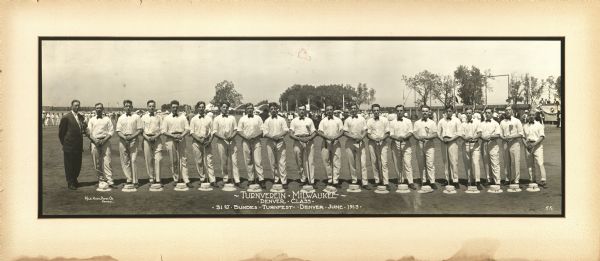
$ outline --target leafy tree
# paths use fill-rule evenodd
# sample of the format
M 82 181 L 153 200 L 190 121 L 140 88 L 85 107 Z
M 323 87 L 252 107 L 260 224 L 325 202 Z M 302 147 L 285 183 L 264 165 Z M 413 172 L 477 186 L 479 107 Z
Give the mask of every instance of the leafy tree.
M 441 77 L 426 70 L 425 70 L 412 77 L 408 77 L 403 75 L 402 78 L 408 88 L 413 90 L 419 97 L 416 102 L 419 105 L 426 105 L 431 96 L 435 94 L 437 89 L 441 86 Z
M 487 78 L 481 72 L 479 68 L 471 66 L 470 70 L 467 66 L 461 65 L 454 71 L 454 77 L 457 81 L 459 86 L 457 92 L 458 96 L 462 99 L 463 104 L 467 105 L 482 104 L 483 91 L 483 87 L 485 86 Z
M 255 105 L 255 106 L 259 106 L 264 104 L 268 104 L 269 103 L 268 100 L 264 99 L 266 100 L 262 100 L 260 101 L 256 104 Z
M 238 93 L 235 89 L 233 82 L 225 80 L 216 85 L 215 88 L 216 92 L 214 97 L 211 101 L 212 104 L 218 105 L 219 102 L 224 102 L 226 101 L 230 103 L 232 108 L 237 106 L 241 104 L 243 98 L 242 94 Z
M 554 86 L 557 93 L 557 95 L 559 98 L 563 98 L 561 97 L 562 91 L 562 76 L 558 76 L 555 82 Z

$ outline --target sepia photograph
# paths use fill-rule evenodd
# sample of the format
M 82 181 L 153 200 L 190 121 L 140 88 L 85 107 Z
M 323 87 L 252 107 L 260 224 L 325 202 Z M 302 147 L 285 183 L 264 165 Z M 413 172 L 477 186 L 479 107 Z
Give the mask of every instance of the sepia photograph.
M 128 37 L 39 37 L 39 86 L 38 218 L 134 217 L 304 217 L 417 216 L 564 217 L 564 37 L 265 37 L 144 38 Z

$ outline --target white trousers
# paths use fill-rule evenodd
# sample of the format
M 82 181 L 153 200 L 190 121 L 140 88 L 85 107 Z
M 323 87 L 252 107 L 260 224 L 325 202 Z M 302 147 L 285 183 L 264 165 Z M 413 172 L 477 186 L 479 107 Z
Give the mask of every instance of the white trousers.
M 109 183 L 109 184 L 113 184 L 111 160 L 110 139 L 100 146 L 97 146 L 93 143 L 91 143 L 91 153 L 95 170 L 99 181 L 105 181 Z
M 192 145 L 192 150 L 193 150 L 196 169 L 200 177 L 201 182 L 205 182 L 207 174 L 208 176 L 208 181 L 212 183 L 216 181 L 214 173 L 212 146 L 211 145 L 205 146 L 193 140 Z
M 341 167 L 341 144 L 338 138 L 333 144 L 329 141 L 323 140 L 322 145 L 321 151 L 321 155 L 325 168 L 328 180 L 330 182 L 334 184 L 338 184 L 340 171 Z
M 504 142 L 505 147 L 504 151 L 505 151 L 504 157 L 505 169 L 506 180 L 516 183 L 519 183 L 520 175 L 520 156 L 521 148 L 520 139 L 514 139 L 509 142 Z
M 463 144 L 463 148 L 465 153 L 463 159 L 468 182 L 480 182 L 480 165 L 479 163 L 481 154 L 480 148 L 481 146 L 479 141 L 471 142 L 465 141 Z
M 412 147 L 410 142 L 404 142 L 392 141 L 391 143 L 393 164 L 396 172 L 398 176 L 398 184 L 402 183 L 406 178 L 411 185 L 414 181 L 413 179 L 412 168 Z
M 526 150 L 526 160 L 529 174 L 529 178 L 531 182 L 537 182 L 536 172 L 539 171 L 540 175 L 540 181 L 546 181 L 546 174 L 544 165 L 544 161 L 543 144 L 540 143 L 531 150 L 533 151 L 530 152 Z
M 293 149 L 295 157 L 295 161 L 299 169 L 300 177 L 301 182 L 305 182 L 307 179 L 311 185 L 314 181 L 314 143 L 312 139 L 306 143 L 303 143 L 298 141 L 294 141 Z
M 441 142 L 441 153 L 443 161 L 444 167 L 444 171 L 445 179 L 448 181 L 452 180 L 452 182 L 459 182 L 458 175 L 458 156 L 459 148 L 457 140 L 455 140 L 447 143 Z
M 237 161 L 237 147 L 235 141 L 227 142 L 220 139 L 216 139 L 217 148 L 219 156 L 220 162 L 220 166 L 222 173 L 224 182 L 228 182 L 231 173 L 233 174 L 233 178 L 235 183 L 240 183 L 240 178 L 238 170 Z M 231 172 L 228 169 L 229 163 L 231 163 Z
M 384 185 L 387 185 L 389 182 L 388 163 L 389 143 L 385 141 L 378 145 L 376 141 L 370 140 L 368 142 L 368 150 L 369 150 L 371 166 L 374 174 L 375 183 L 380 183 L 380 175 L 382 176 Z
M 361 176 L 361 181 L 363 185 L 368 185 L 368 174 L 366 164 L 367 151 L 366 150 L 366 144 L 364 141 L 360 142 L 356 142 L 351 139 L 347 139 L 345 145 L 346 152 L 348 160 L 349 167 L 352 183 L 356 183 L 358 179 L 357 172 L 360 168 Z
M 187 163 L 186 144 L 185 140 L 179 142 L 175 142 L 173 138 L 167 137 L 165 143 L 165 145 L 169 154 L 171 165 L 171 170 L 174 181 L 179 182 L 179 175 L 181 175 L 183 182 L 188 183 L 190 182 L 188 172 Z
M 247 170 L 249 180 L 255 180 L 255 175 L 259 181 L 264 180 L 264 176 L 262 162 L 262 149 L 261 140 L 258 138 L 251 142 L 246 140 L 242 140 L 242 147 L 243 155 L 245 162 Z
M 120 138 L 119 146 L 120 158 L 123 171 L 128 183 L 138 183 L 138 180 L 136 168 L 136 161 L 138 149 L 138 137 L 129 141 L 128 142 Z
M 500 148 L 496 140 L 493 140 L 488 142 L 482 142 L 484 155 L 483 158 L 484 169 L 486 174 L 486 179 L 494 184 L 500 184 L 501 179 L 500 176 Z M 494 180 L 490 179 L 490 172 L 493 179 Z
M 162 147 L 160 138 L 153 141 L 143 140 L 143 150 L 145 161 L 146 168 L 148 176 L 150 180 L 154 180 L 156 182 L 160 182 L 160 162 L 162 158 Z
M 282 185 L 287 183 L 286 162 L 286 145 L 283 139 L 277 142 L 276 142 L 271 139 L 267 139 L 266 143 L 269 162 L 274 176 L 274 181 L 277 182 L 281 181 Z
M 434 163 L 435 155 L 435 144 L 433 140 L 427 141 L 418 141 L 417 160 L 422 176 L 422 182 L 426 182 L 427 179 L 431 182 L 435 182 L 435 167 Z

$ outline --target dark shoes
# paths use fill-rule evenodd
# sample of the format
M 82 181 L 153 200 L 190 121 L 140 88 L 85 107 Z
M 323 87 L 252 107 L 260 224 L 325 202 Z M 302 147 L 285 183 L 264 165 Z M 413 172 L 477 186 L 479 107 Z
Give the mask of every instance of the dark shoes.
M 408 185 L 409 188 L 413 190 L 417 190 L 417 186 L 413 183 L 412 183 Z
M 538 183 L 538 186 L 543 187 L 541 188 L 546 188 L 547 184 L 546 185 L 546 181 L 542 181 Z
M 362 188 L 366 190 L 371 190 L 371 187 L 368 185 L 362 185 Z

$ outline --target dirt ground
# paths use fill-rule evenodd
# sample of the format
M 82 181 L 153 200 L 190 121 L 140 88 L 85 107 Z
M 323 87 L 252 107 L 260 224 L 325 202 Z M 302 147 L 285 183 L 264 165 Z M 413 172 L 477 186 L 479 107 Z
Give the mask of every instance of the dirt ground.
M 143 157 L 140 146 L 136 164 L 142 186 L 134 193 L 128 193 L 115 189 L 109 192 L 96 192 L 97 179 L 93 166 L 89 149 L 89 140 L 85 139 L 82 168 L 79 180 L 81 187 L 75 191 L 68 190 L 65 181 L 62 151 L 58 138 L 58 127 L 45 127 L 42 131 L 42 158 L 41 214 L 46 216 L 93 215 L 191 215 L 236 215 L 241 214 L 262 215 L 333 215 L 337 214 L 380 215 L 552 215 L 561 215 L 562 188 L 561 177 L 561 146 L 560 129 L 546 124 L 546 138 L 544 142 L 545 161 L 548 183 L 547 188 L 535 193 L 524 191 L 517 193 L 506 193 L 495 194 L 484 191 L 479 194 L 467 194 L 464 183 L 457 194 L 446 194 L 439 189 L 427 194 L 420 194 L 415 191 L 405 194 L 394 193 L 376 194 L 373 190 L 356 193 L 346 193 L 350 176 L 342 138 L 342 161 L 341 178 L 344 182 L 337 194 L 316 193 L 310 198 L 298 196 L 299 186 L 294 180 L 299 178 L 298 171 L 293 155 L 291 139 L 287 138 L 287 177 L 292 181 L 286 193 L 260 193 L 262 200 L 257 195 L 239 191 L 227 192 L 216 189 L 210 192 L 197 191 L 200 182 L 192 155 L 190 138 L 187 147 L 189 172 L 194 187 L 186 192 L 174 192 L 167 152 L 163 152 L 161 171 L 165 190 L 161 192 L 150 192 Z M 113 177 L 118 185 L 125 182 L 118 154 L 118 141 L 116 134 L 111 141 Z M 327 179 L 320 155 L 321 143 L 318 137 L 315 143 L 315 175 L 317 180 Z M 444 178 L 442 161 L 438 143 L 436 147 L 436 179 Z M 238 141 L 238 166 L 244 185 L 247 173 L 243 163 L 241 147 Z M 265 177 L 272 179 L 272 172 L 267 162 L 266 151 L 263 145 L 263 163 Z M 529 179 L 522 150 L 521 179 Z M 216 176 L 222 177 L 217 155 L 213 159 Z M 461 159 L 459 159 L 459 175 L 462 183 L 466 177 Z M 393 183 L 397 182 L 395 169 L 390 165 L 390 178 Z M 321 192 L 325 185 L 321 181 L 317 185 L 317 192 Z M 413 173 L 417 173 L 417 164 L 413 155 Z M 373 183 L 373 174 L 368 166 L 370 182 Z

